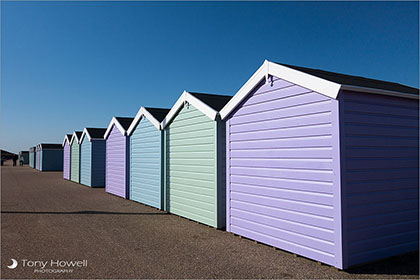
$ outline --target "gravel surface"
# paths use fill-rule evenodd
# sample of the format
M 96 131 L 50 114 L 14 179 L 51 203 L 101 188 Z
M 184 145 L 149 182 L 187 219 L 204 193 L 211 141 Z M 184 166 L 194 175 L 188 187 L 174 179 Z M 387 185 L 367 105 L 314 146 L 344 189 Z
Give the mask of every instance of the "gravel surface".
M 214 279 L 239 278 L 323 278 L 345 279 L 354 278 L 404 278 L 419 279 L 418 253 L 409 254 L 353 268 L 347 271 L 340 271 L 332 267 L 301 257 L 219 230 L 127 200 L 105 193 L 103 189 L 93 189 L 62 179 L 62 172 L 40 172 L 28 167 L 12 167 L 9 161 L 1 170 L 1 279 L 35 278 L 98 279 L 110 278 L 114 279 L 159 278 L 210 278 Z M 59 269 L 50 265 L 51 260 L 69 261 L 87 260 L 87 266 L 73 268 L 63 267 Z M 30 265 L 37 264 L 28 261 L 41 261 L 48 262 L 45 270 Z M 11 258 L 18 260 L 18 266 L 14 270 L 6 267 L 12 263 Z

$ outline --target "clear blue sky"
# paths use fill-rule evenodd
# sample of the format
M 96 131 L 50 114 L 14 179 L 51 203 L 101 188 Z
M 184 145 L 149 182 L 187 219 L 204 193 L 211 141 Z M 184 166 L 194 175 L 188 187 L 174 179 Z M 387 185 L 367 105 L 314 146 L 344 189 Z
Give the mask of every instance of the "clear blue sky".
M 17 152 L 41 142 L 61 142 L 65 134 L 88 127 L 106 127 L 113 116 L 134 116 L 140 106 L 171 107 L 184 90 L 233 95 L 266 59 L 279 62 L 393 81 L 416 87 L 419 83 L 419 2 L 264 2 L 181 2 L 177 3 L 153 2 L 7 2 L 1 1 L 1 148 Z

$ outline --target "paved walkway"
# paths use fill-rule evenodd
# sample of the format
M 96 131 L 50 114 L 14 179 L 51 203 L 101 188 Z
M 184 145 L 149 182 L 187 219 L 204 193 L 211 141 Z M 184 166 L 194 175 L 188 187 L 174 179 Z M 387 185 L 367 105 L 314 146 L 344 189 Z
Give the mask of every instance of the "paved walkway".
M 2 279 L 9 278 L 131 278 L 295 278 L 418 278 L 418 254 L 411 254 L 352 269 L 346 272 L 329 267 L 304 258 L 296 257 L 289 253 L 218 230 L 130 201 L 105 193 L 103 189 L 93 189 L 71 182 L 63 180 L 61 172 L 40 172 L 28 167 L 11 167 L 9 162 L 1 170 L 1 265 Z M 70 271 L 64 266 L 62 271 L 50 266 L 51 260 L 58 261 L 87 260 L 87 265 Z M 18 260 L 18 265 L 14 270 L 6 267 L 12 263 L 11 258 Z M 48 261 L 47 270 L 41 270 L 42 263 L 29 261 Z

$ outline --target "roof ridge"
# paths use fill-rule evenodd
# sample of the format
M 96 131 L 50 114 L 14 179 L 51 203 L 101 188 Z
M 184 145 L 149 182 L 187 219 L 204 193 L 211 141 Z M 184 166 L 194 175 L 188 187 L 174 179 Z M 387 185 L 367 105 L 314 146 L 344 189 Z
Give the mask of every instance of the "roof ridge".
M 396 82 L 389 81 L 383 80 L 376 78 L 371 78 L 357 75 L 347 74 L 339 72 L 335 72 L 316 68 L 312 68 L 301 66 L 287 64 L 275 62 L 274 63 L 293 69 L 298 71 L 305 72 L 305 70 L 309 71 L 313 71 L 320 72 L 327 75 L 335 75 L 348 78 L 351 78 L 355 80 L 364 81 L 378 82 L 385 83 L 389 85 L 397 85 L 402 87 L 409 88 L 417 90 L 419 90 L 420 89 L 414 87 L 403 84 Z M 310 73 L 308 73 L 308 74 L 316 76 L 316 74 Z M 347 84 L 350 85 L 352 84 Z
M 167 108 L 163 108 L 151 107 L 144 107 L 145 109 L 160 110 L 171 110 Z
M 189 93 L 195 95 L 193 94 L 204 95 L 208 96 L 212 97 L 210 96 L 221 97 L 233 97 L 230 95 L 218 94 L 208 93 L 198 92 L 190 91 L 186 91 Z

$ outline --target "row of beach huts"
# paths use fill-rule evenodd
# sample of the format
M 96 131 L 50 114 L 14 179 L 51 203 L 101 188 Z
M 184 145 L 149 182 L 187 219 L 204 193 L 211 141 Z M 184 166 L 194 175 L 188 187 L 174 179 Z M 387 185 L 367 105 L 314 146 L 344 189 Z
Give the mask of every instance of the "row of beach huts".
M 135 118 L 113 117 L 107 128 L 88 128 L 65 135 L 63 144 L 40 144 L 30 149 L 29 165 L 40 170 L 62 170 L 65 179 L 91 187 L 104 187 L 108 193 L 139 202 L 217 228 L 224 228 L 230 232 L 343 269 L 358 264 L 419 249 L 419 89 L 395 83 L 265 61 L 261 66 L 234 96 L 197 93 L 184 91 L 171 109 L 141 107 Z

